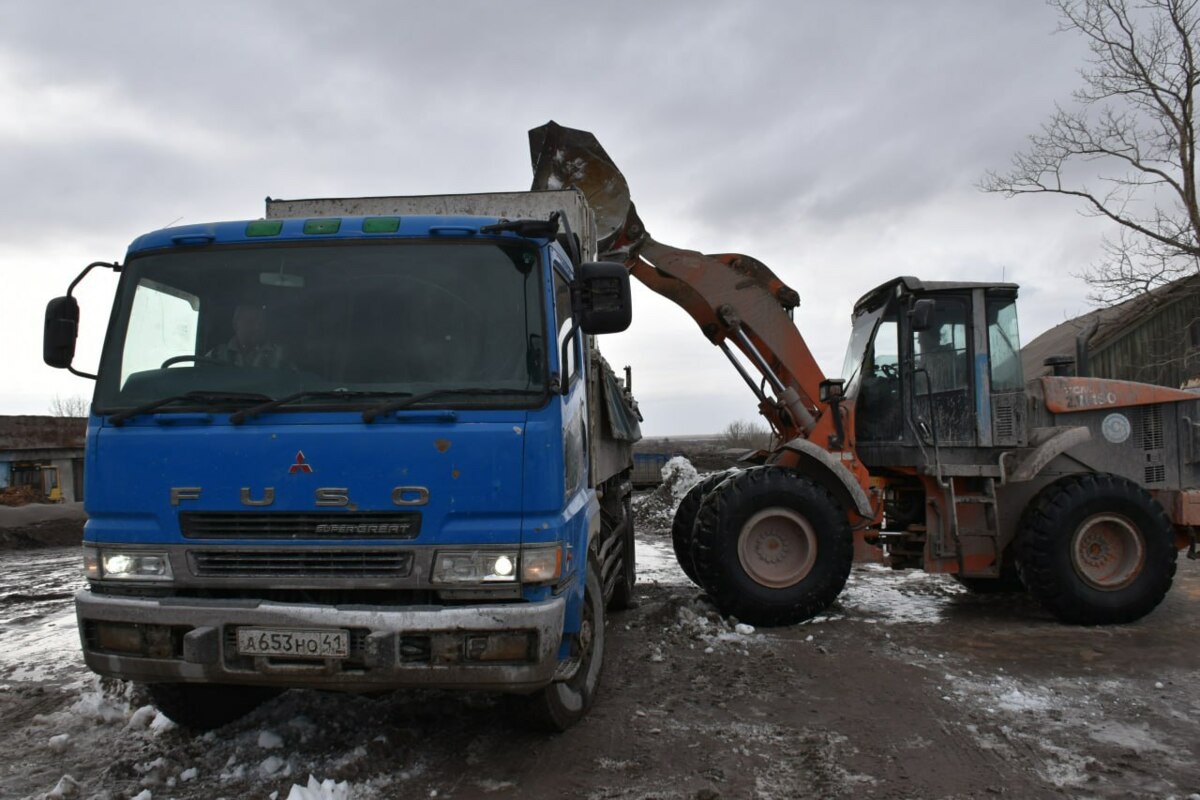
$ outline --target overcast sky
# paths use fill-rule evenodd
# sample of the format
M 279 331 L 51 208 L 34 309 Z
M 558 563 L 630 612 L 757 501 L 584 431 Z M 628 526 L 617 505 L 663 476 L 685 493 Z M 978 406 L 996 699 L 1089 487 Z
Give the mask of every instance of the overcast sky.
M 143 232 L 173 224 L 260 217 L 264 199 L 519 190 L 531 181 L 526 130 L 549 120 L 593 131 L 624 172 L 647 228 L 662 242 L 707 252 L 745 252 L 765 262 L 802 295 L 796 321 L 826 373 L 839 374 L 854 300 L 891 276 L 1021 283 L 1022 339 L 1089 309 L 1078 273 L 1096 259 L 1104 226 L 1057 197 L 1004 199 L 975 188 L 985 169 L 1000 167 L 1077 84 L 1085 47 L 1073 36 L 1055 33 L 1056 15 L 1038 0 L 867 2 L 480 2 L 41 3 L 0 1 L 0 252 L 1 414 L 47 413 L 53 396 L 91 395 L 92 382 L 43 366 L 40 341 L 44 308 L 90 260 L 122 260 L 127 243 Z M 614 366 L 631 365 L 648 435 L 718 432 L 734 419 L 756 419 L 756 402 L 734 371 L 682 311 L 635 284 L 635 325 L 601 344 Z M 95 272 L 79 289 L 84 323 L 76 366 L 94 369 L 116 281 Z

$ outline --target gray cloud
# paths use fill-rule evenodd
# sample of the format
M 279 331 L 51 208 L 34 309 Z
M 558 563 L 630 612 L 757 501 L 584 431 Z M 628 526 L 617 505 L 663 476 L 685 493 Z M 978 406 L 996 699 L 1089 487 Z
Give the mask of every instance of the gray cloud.
M 594 131 L 626 173 L 649 228 L 674 244 L 710 250 L 742 250 L 762 258 L 803 289 L 807 309 L 831 315 L 809 334 L 815 351 L 840 355 L 848 307 L 831 310 L 807 277 L 813 265 L 846 265 L 838 295 L 856 296 L 902 265 L 946 276 L 972 262 L 990 272 L 1021 257 L 1031 276 L 1049 273 L 1038 252 L 1055 253 L 1054 270 L 1071 270 L 1054 247 L 1028 245 L 1028 237 L 1057 235 L 1038 218 L 1061 213 L 1063 231 L 1083 231 L 1069 207 L 979 199 L 973 186 L 987 167 L 1001 167 L 1050 109 L 1074 87 L 1083 52 L 1077 41 L 1053 36 L 1054 12 L 1040 4 L 965 3 L 948 0 L 855 3 L 699 2 L 490 3 L 284 2 L 137 3 L 119 0 L 100 4 L 4 3 L 0 37 L 0 186 L 0 237 L 25 263 L 64 241 L 88 242 L 110 259 L 135 235 L 178 219 L 188 222 L 258 216 L 263 196 L 410 194 L 520 189 L 530 182 L 524 131 L 549 119 Z M 690 385 L 730 387 L 727 371 L 682 315 L 665 336 L 657 320 L 641 322 L 637 339 L 613 339 L 618 358 L 637 359 L 648 394 L 665 397 L 676 387 L 654 384 L 681 356 L 645 346 L 660 337 L 676 349 L 694 346 L 706 365 Z M 37 309 L 62 286 L 35 278 L 12 290 L 4 302 Z M 648 425 L 679 425 L 677 431 L 720 429 L 728 420 L 681 415 L 674 405 Z M 43 367 L 21 362 L 20 384 L 52 386 Z M 1078 269 L 1090 257 L 1085 246 L 1066 253 Z M 1030 286 L 1038 302 L 1063 290 Z M 955 214 L 964 205 L 978 210 L 970 220 Z M 665 235 L 682 231 L 697 241 L 676 241 Z M 904 230 L 887 230 L 889 220 L 906 220 Z

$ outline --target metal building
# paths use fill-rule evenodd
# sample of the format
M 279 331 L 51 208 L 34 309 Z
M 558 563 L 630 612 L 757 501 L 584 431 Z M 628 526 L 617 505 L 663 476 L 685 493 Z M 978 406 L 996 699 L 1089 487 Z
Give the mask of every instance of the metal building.
M 1043 363 L 1048 357 L 1069 356 L 1075 360 L 1080 374 L 1148 383 L 1178 388 L 1200 375 L 1200 275 L 1173 282 L 1121 304 L 1096 310 L 1064 322 L 1043 333 L 1023 348 L 1021 355 L 1026 380 L 1051 373 L 1051 369 Z
M 83 457 L 87 422 L 86 418 L 39 416 L 0 416 L 0 490 L 12 486 L 29 485 L 39 489 L 50 498 L 70 502 L 83 501 Z

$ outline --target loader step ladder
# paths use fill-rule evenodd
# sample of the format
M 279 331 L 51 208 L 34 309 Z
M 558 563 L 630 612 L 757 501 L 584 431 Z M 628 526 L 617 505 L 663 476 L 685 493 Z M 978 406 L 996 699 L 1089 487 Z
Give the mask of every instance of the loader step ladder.
M 940 536 L 934 538 L 934 555 L 940 558 L 954 558 L 958 562 L 959 574 L 965 577 L 1000 577 L 1001 553 L 994 477 L 981 478 L 983 491 L 960 494 L 956 492 L 955 482 L 952 478 L 945 481 L 944 490 L 945 505 L 949 512 L 948 524 L 950 537 Z M 976 566 L 969 570 L 966 565 L 968 555 L 975 566 L 982 560 L 977 556 L 985 556 L 988 566 L 981 569 Z M 965 515 L 973 521 L 965 526 L 960 521 L 960 509 L 972 507 L 971 513 Z M 982 513 L 973 509 L 982 505 Z

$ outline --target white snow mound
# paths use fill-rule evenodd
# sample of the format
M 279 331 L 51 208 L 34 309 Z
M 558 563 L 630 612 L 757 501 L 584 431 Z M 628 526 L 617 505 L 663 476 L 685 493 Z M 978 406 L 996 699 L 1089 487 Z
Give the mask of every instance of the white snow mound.
M 316 778 L 310 774 L 306 786 L 292 785 L 286 800 L 352 800 L 353 796 L 350 785 L 345 781 L 337 783 L 332 779 L 328 779 L 318 782 Z

